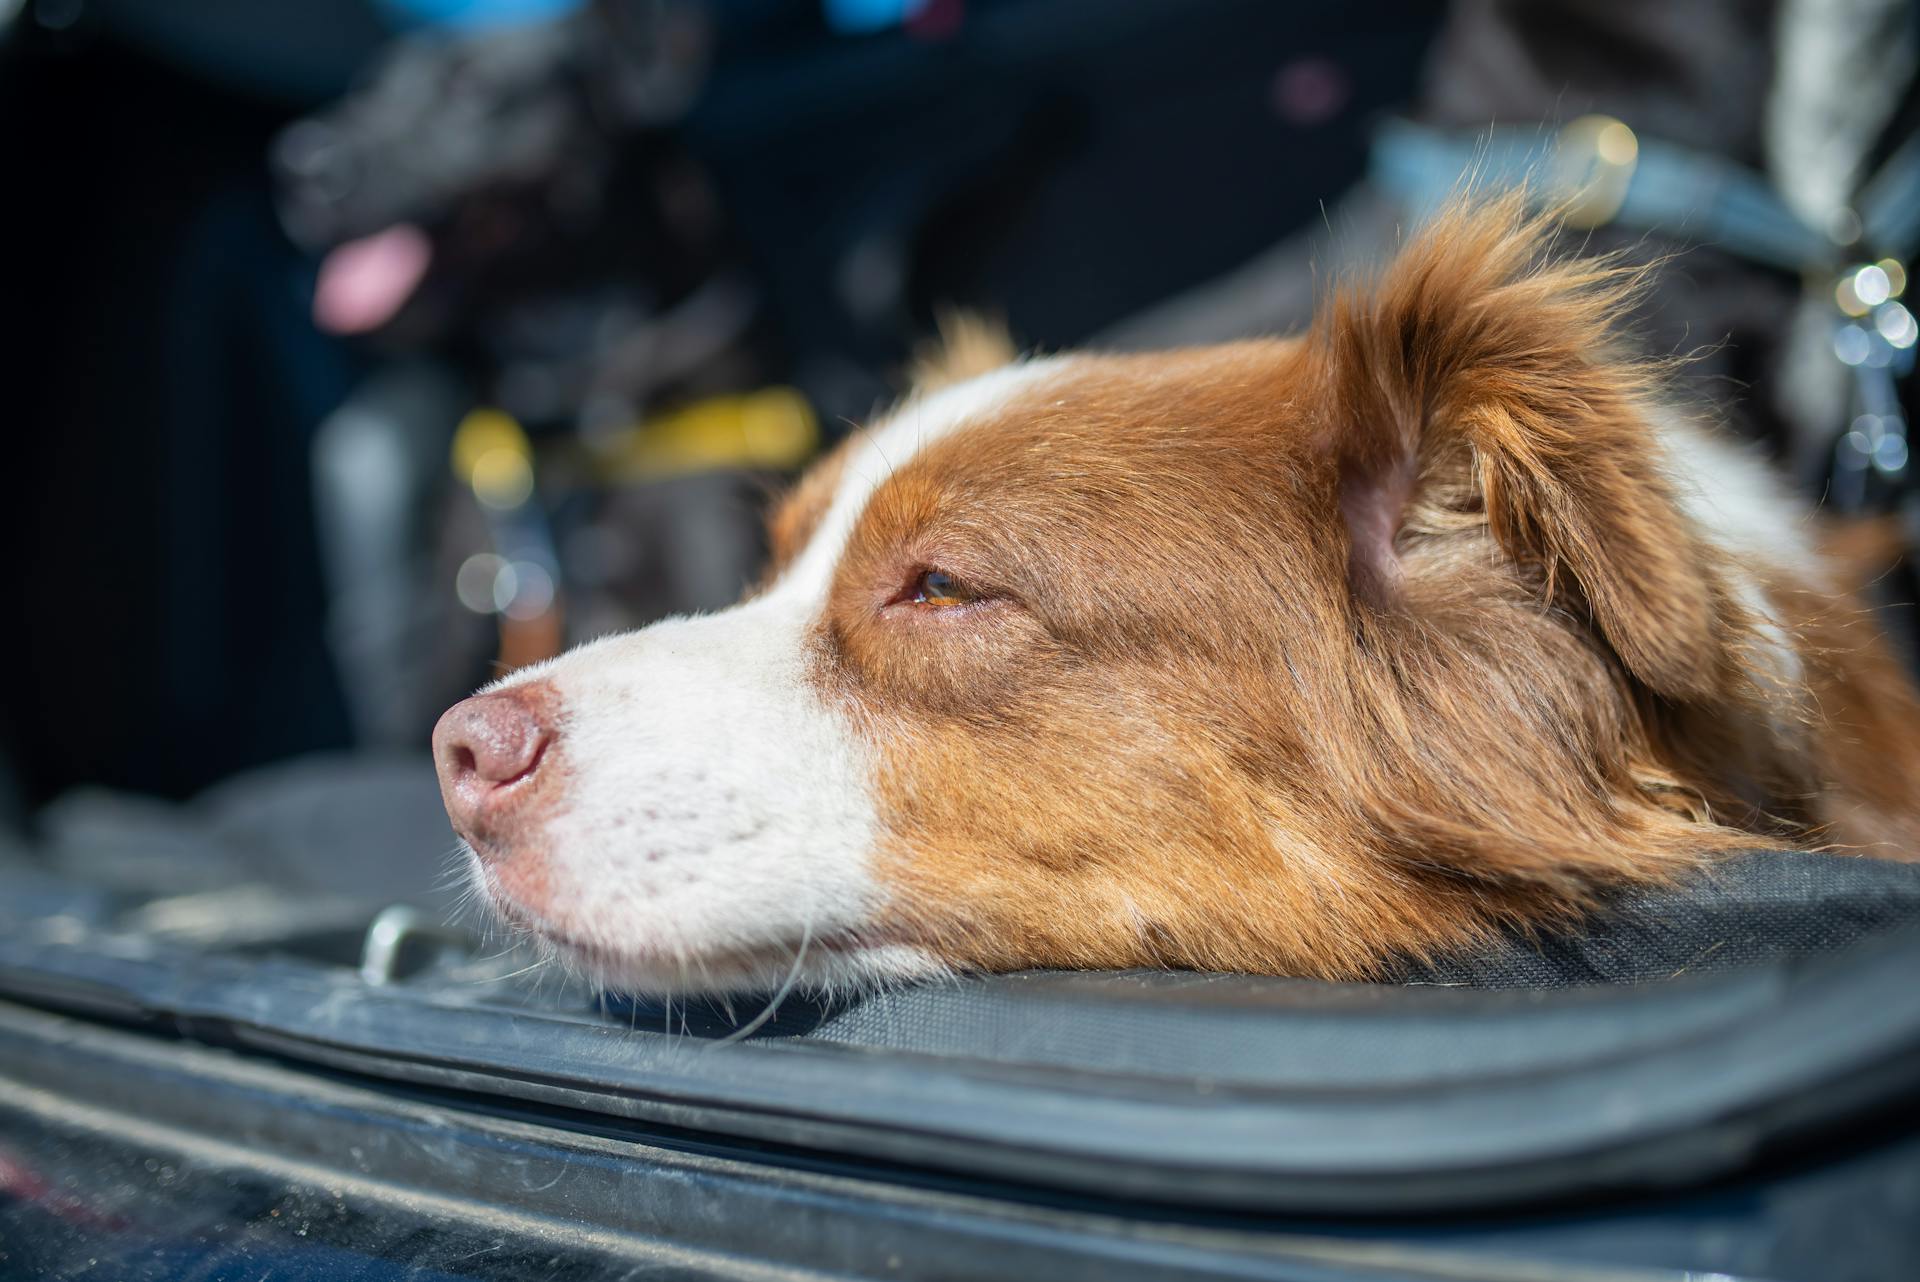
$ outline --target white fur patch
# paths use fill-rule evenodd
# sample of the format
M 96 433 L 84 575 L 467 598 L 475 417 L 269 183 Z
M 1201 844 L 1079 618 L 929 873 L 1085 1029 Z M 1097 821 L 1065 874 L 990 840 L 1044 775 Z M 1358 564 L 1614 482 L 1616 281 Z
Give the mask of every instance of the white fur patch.
M 1784 573 L 1812 587 L 1826 582 L 1803 505 L 1790 499 L 1770 467 L 1743 445 L 1670 415 L 1656 424 L 1669 459 L 1670 477 L 1683 510 L 1731 563 L 1734 590 L 1745 610 L 1755 619 L 1759 653 L 1754 654 L 1755 677 L 1777 692 L 1797 691 L 1805 675 L 1802 660 L 1775 604 L 1768 596 L 1755 570 Z M 1785 712 L 1774 730 L 1783 737 L 1795 733 L 1795 720 Z
M 1669 415 L 1656 424 L 1670 461 L 1670 476 L 1683 509 L 1716 545 L 1746 565 L 1759 565 L 1791 574 L 1813 585 L 1823 578 L 1804 505 L 1790 499 L 1770 467 L 1744 445 Z
M 845 543 L 878 484 L 920 449 L 1041 379 L 1051 362 L 1009 368 L 906 404 L 852 448 L 840 485 L 812 540 L 785 575 L 761 598 L 709 616 L 671 619 L 637 632 L 606 638 L 510 676 L 498 689 L 543 679 L 556 688 L 565 711 L 558 730 L 565 789 L 544 829 L 526 840 L 545 865 L 545 903 L 517 906 L 572 959 L 610 986 L 649 993 L 730 990 L 791 982 L 818 987 L 923 976 L 943 969 L 937 959 L 910 945 L 862 937 L 886 897 L 870 866 L 877 832 L 869 748 L 809 679 L 809 646 Z M 479 874 L 490 894 L 503 893 L 482 863 Z

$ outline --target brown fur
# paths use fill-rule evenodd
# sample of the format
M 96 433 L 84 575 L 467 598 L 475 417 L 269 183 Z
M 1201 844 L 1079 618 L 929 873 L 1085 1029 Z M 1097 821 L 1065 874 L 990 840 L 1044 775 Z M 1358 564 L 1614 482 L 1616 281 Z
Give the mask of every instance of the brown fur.
M 1806 818 L 1806 839 L 1838 848 L 1891 859 L 1920 856 L 1920 805 L 1915 804 L 1920 759 L 1920 701 L 1901 666 L 1879 637 L 1872 614 L 1854 598 L 1815 591 L 1801 585 L 1781 584 L 1773 594 L 1789 624 L 1808 672 L 1802 719 L 1806 733 L 1805 786 L 1795 799 Z
M 808 470 L 774 508 L 768 523 L 770 560 L 762 585 L 768 584 L 790 565 L 811 539 L 830 505 L 847 463 L 850 441 L 845 441 Z
M 882 933 L 975 967 L 1165 965 L 1335 977 L 1372 976 L 1392 956 L 1422 956 L 1581 913 L 1616 886 L 1670 880 L 1735 847 L 1849 835 L 1918 851 L 1919 703 L 1850 602 L 1782 583 L 1812 688 L 1783 687 L 1758 669 L 1762 640 L 1733 587 L 1739 568 L 1706 542 L 1677 507 L 1648 426 L 1649 373 L 1614 353 L 1611 327 L 1633 282 L 1610 264 L 1548 262 L 1543 231 L 1507 202 L 1445 218 L 1412 242 L 1377 287 L 1343 290 L 1306 337 L 1176 353 L 1071 359 L 1043 387 L 909 459 L 876 489 L 841 560 L 817 643 L 820 676 L 879 746 L 884 878 L 895 893 Z M 957 577 L 976 597 L 961 607 L 916 607 L 905 590 L 930 567 Z M 793 546 L 819 521 L 819 492 L 804 485 L 775 521 L 776 546 Z

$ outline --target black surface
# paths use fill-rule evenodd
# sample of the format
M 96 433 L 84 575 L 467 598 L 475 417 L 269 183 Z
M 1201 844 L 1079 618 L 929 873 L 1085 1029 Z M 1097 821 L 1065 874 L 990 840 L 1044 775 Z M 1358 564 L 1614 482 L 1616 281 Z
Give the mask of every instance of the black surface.
M 1443 1215 L 1243 1215 L 1130 1198 L 1115 1188 L 1073 1195 L 1022 1181 L 951 1177 L 910 1163 L 855 1162 L 812 1151 L 441 1089 L 411 1088 L 0 1004 L 0 1275 L 122 1278 L 767 1277 L 769 1269 L 808 1270 L 810 1276 L 988 1278 L 1268 1277 L 1306 1282 L 1395 1278 L 1615 1279 L 1724 1275 L 1848 1282 L 1904 1282 L 1920 1255 L 1920 1140 L 1912 1108 L 1860 1120 L 1819 1142 L 1774 1148 L 1720 1179 L 1676 1163 L 1661 1186 L 1537 1210 L 1505 1205 Z
M 1783 1277 L 1907 1278 L 1920 1253 L 1920 866 L 1776 850 L 1732 858 L 1695 886 L 1623 899 L 1580 931 L 1507 945 L 1381 986 L 1158 972 L 1012 975 L 895 992 L 835 1006 L 793 997 L 749 1038 L 733 1040 L 761 1006 L 652 1005 L 597 996 L 518 957 L 422 953 L 389 985 L 368 985 L 354 969 L 367 921 L 394 899 L 432 904 L 446 836 L 422 762 L 326 759 L 242 777 L 182 808 L 100 794 L 73 797 L 50 814 L 42 847 L 0 861 L 0 989 L 40 1031 L 0 1047 L 0 1076 L 20 1086 L 29 1060 L 55 1115 L 104 1098 L 81 1068 L 90 1036 L 136 1039 L 144 1066 L 103 1069 L 126 1099 L 202 1110 L 191 1083 L 221 1064 L 359 1086 L 460 1129 L 503 1115 L 537 1128 L 519 1165 L 405 1167 L 398 1138 L 362 1169 L 453 1198 L 446 1223 L 425 1226 L 398 1192 L 367 1229 L 375 1256 L 441 1262 L 487 1246 L 461 1220 L 521 1204 L 521 1172 L 564 1169 L 588 1135 L 634 1145 L 605 1160 L 644 1190 L 663 1149 L 725 1155 L 753 1183 L 797 1168 L 858 1179 L 881 1200 L 837 1201 L 793 1230 L 808 1251 L 894 1223 L 890 1199 L 943 1189 L 997 1204 L 1097 1210 L 1103 1235 L 1137 1221 L 1495 1250 L 1531 1260 L 1631 1263 Z M 305 1141 L 249 1121 L 221 1160 L 260 1167 L 249 1185 L 303 1198 L 318 1175 L 281 1169 Z M 40 1135 L 35 1159 L 54 1171 L 122 1160 L 111 1119 L 83 1135 L 0 1122 L 0 1135 Z M 579 1267 L 590 1277 L 655 1248 L 726 1240 L 654 1221 Z M 1159 1244 L 1138 1260 L 1227 1274 L 1316 1277 L 1298 1261 L 1249 1265 Z M 248 1230 L 204 1237 L 216 1277 L 264 1248 Z M 634 1222 L 597 1192 L 567 1213 L 593 1231 Z M 502 1258 L 523 1262 L 550 1237 L 514 1229 Z M 715 1195 L 714 1214 L 749 1224 L 765 1207 Z M 1031 1225 L 996 1222 L 986 1233 L 1030 1244 Z M 332 1134 L 326 1108 L 291 1127 Z M 222 1133 L 202 1119 L 166 1143 Z M 1132 1256 L 1080 1243 L 1102 1267 Z M 415 1126 L 396 1112 L 354 1126 Z
M 1435 1210 L 1561 1199 L 1734 1171 L 1761 1149 L 1905 1099 L 1920 1085 L 1920 932 L 1895 926 L 1920 906 L 1920 868 L 1770 851 L 1726 864 L 1711 896 L 1647 896 L 1572 943 L 1513 947 L 1508 960 L 1537 971 L 1546 959 L 1619 950 L 1619 932 L 1641 938 L 1637 977 L 1696 971 L 1665 982 L 1491 991 L 1442 984 L 1360 985 L 1172 973 L 1015 975 L 909 989 L 834 1008 L 794 1000 L 751 1039 L 725 1041 L 759 1006 L 664 1008 L 607 1002 L 541 973 L 500 978 L 521 959 L 430 968 L 395 984 L 368 986 L 353 969 L 353 901 L 315 898 L 263 936 L 260 905 L 232 886 L 118 910 L 95 899 L 58 913 L 42 895 L 0 933 L 0 990 L 29 1001 L 373 1076 L 860 1158 L 1189 1204 L 1300 1211 Z M 1821 929 L 1752 931 L 1747 906 L 1795 896 Z
M 501 1113 L 452 1096 L 403 1095 L 199 1048 L 160 1043 L 0 1005 L 0 1170 L 0 1275 L 125 1279 L 867 1277 L 1104 1279 L 1262 1277 L 1298 1282 L 1386 1282 L 1436 1278 L 1549 1276 L 1497 1246 L 1419 1228 L 1387 1242 L 1325 1226 L 1186 1221 L 1137 1206 L 1035 1200 L 989 1186 L 945 1184 L 549 1116 Z

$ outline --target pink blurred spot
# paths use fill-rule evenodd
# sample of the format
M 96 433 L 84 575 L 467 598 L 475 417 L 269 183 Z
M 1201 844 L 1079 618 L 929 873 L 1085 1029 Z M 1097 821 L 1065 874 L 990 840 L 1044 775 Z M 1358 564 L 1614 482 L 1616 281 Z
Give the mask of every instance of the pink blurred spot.
M 426 233 L 409 224 L 401 224 L 341 245 L 330 251 L 320 266 L 313 306 L 314 321 L 320 329 L 343 335 L 365 333 L 385 325 L 404 306 L 426 274 L 434 251 Z
M 957 33 L 965 21 L 965 0 L 925 0 L 916 11 L 909 14 L 904 25 L 909 36 L 925 41 L 938 41 L 948 39 Z

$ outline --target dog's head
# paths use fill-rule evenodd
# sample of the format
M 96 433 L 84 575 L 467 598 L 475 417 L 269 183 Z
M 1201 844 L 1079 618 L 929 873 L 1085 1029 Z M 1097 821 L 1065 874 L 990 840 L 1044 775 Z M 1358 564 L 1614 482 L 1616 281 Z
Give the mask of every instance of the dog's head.
M 1714 549 L 1676 501 L 1636 368 L 1611 356 L 1608 331 L 1623 289 L 1613 268 L 1542 262 L 1540 232 L 1506 204 L 1442 220 L 1414 241 L 1377 285 L 1337 296 L 1307 336 L 1175 353 L 1033 359 L 916 395 L 804 477 L 773 517 L 774 564 L 763 587 L 734 609 L 608 638 L 514 675 L 447 714 L 435 737 L 447 802 L 491 902 L 613 986 L 650 991 L 869 981 L 964 968 L 1182 966 L 1344 977 L 1580 905 L 1598 886 L 1658 876 L 1721 840 L 1695 816 L 1725 788 L 1670 745 L 1690 709 L 1704 726 L 1753 698 L 1740 653 L 1752 629 Z

